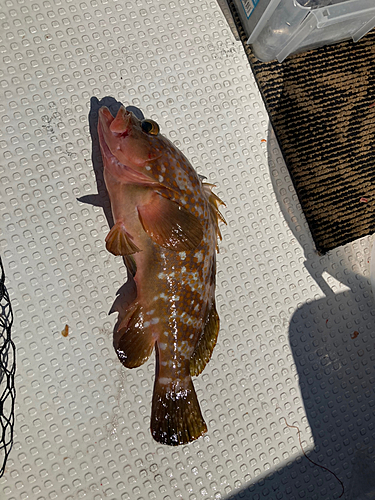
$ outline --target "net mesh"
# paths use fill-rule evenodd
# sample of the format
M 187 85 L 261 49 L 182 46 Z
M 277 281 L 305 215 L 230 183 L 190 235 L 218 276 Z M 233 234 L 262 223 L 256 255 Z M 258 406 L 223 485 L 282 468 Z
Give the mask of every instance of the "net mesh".
M 13 322 L 13 315 L 9 295 L 5 285 L 5 274 L 2 261 L 0 256 L 0 268 L 1 272 L 0 283 L 0 377 L 0 471 L 0 478 L 4 473 L 7 459 L 11 450 L 13 443 L 14 417 L 15 393 L 15 371 L 16 367 L 15 350 L 15 345 L 11 338 L 11 330 Z

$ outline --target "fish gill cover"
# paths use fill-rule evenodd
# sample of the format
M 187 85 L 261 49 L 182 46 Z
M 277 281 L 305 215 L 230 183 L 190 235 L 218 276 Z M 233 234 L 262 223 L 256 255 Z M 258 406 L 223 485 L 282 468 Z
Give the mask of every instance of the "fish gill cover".
M 0 382 L 0 472 L 0 478 L 4 474 L 6 462 L 12 448 L 13 442 L 14 420 L 15 388 L 15 371 L 16 367 L 15 352 L 15 346 L 11 336 L 11 332 L 13 321 L 13 315 L 9 295 L 5 285 L 5 274 L 2 261 L 0 256 L 0 267 L 1 271 L 0 284 Z

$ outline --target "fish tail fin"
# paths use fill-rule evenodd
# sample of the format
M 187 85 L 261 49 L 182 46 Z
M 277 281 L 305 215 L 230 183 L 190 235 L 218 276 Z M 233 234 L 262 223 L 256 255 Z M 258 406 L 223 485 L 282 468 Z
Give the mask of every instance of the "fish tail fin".
M 188 443 L 195 440 L 207 431 L 207 427 L 202 415 L 190 374 L 182 380 L 174 380 L 164 377 L 157 377 L 155 381 L 152 405 L 151 424 L 151 432 L 154 439 L 159 443 L 174 446 Z

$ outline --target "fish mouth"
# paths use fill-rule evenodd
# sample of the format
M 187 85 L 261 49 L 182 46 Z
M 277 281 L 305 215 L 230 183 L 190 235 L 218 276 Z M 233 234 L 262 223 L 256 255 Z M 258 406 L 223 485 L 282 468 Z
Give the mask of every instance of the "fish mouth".
M 113 154 L 105 138 L 105 133 L 103 129 L 103 123 L 99 118 L 98 129 L 99 141 L 100 147 L 102 154 L 103 159 L 107 158 L 112 165 L 114 165 L 122 171 L 125 179 L 129 182 L 137 183 L 141 184 L 145 186 L 160 186 L 160 182 L 157 181 L 152 175 L 147 172 L 141 172 L 134 168 L 119 161 L 115 154 Z M 127 130 L 119 134 L 114 133 L 114 135 L 119 136 L 125 137 L 129 135 L 129 131 Z M 143 166 L 138 167 L 143 168 L 151 161 L 145 161 Z
M 122 106 L 117 113 L 116 117 L 113 116 L 109 109 L 105 106 L 100 108 L 98 113 L 99 115 L 98 121 L 102 129 L 104 137 L 112 136 L 116 138 L 124 138 L 130 135 L 131 129 L 132 113 L 128 111 Z
M 128 136 L 129 135 L 129 131 L 127 130 L 125 131 L 124 132 L 115 134 L 118 138 L 119 137 L 124 138 Z

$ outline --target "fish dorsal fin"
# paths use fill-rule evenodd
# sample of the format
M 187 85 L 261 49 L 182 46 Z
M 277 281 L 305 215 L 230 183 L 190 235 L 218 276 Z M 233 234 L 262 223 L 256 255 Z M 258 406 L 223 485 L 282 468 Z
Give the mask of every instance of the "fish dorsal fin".
M 105 240 L 107 250 L 111 253 L 116 256 L 120 255 L 124 256 L 129 255 L 136 253 L 140 251 L 138 247 L 133 243 L 130 236 L 127 232 L 123 223 L 119 221 L 112 227 Z
M 205 183 L 203 182 L 202 185 L 205 193 L 208 200 L 212 216 L 216 226 L 216 232 L 219 239 L 221 240 L 222 238 L 218 223 L 220 221 L 226 224 L 226 222 L 223 216 L 219 210 L 218 207 L 225 204 L 216 194 L 211 191 L 215 184 Z
M 216 344 L 220 325 L 219 318 L 216 309 L 215 302 L 213 302 L 207 317 L 204 329 L 200 338 L 199 339 L 195 349 L 190 359 L 190 372 L 192 376 L 198 376 L 203 370 L 210 359 L 214 348 Z
M 134 368 L 139 366 L 148 360 L 153 350 L 155 343 L 151 328 L 145 327 L 143 309 L 136 301 L 130 308 L 125 316 L 121 321 L 117 329 L 115 336 L 114 347 L 119 358 L 123 365 L 129 368 Z
M 138 211 L 141 223 L 145 231 L 153 241 L 163 247 L 176 251 L 187 251 L 196 248 L 200 243 L 203 237 L 203 229 L 199 220 L 184 207 L 160 194 L 155 192 L 150 202 L 144 205 L 138 207 Z

